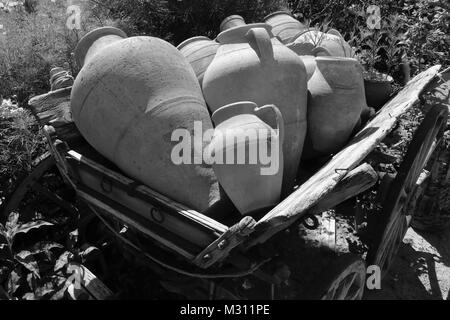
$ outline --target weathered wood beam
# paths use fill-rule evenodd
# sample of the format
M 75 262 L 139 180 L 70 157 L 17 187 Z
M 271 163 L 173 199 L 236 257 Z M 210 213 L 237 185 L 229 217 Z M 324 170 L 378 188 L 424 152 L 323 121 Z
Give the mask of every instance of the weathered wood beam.
M 276 207 L 264 216 L 257 224 L 252 238 L 244 245 L 248 248 L 266 241 L 280 231 L 286 228 L 305 214 L 321 199 L 334 189 L 347 173 L 355 168 L 394 128 L 398 118 L 419 101 L 419 96 L 430 81 L 434 79 L 438 74 L 440 67 L 439 65 L 430 68 L 418 75 L 407 84 L 400 93 L 386 104 L 370 122 L 337 154 L 322 168 Z
M 364 163 L 347 174 L 336 186 L 336 187 L 321 200 L 311 209 L 311 213 L 319 213 L 334 207 L 340 203 L 353 197 L 365 191 L 373 186 L 378 180 L 378 175 L 374 169 L 368 163 Z

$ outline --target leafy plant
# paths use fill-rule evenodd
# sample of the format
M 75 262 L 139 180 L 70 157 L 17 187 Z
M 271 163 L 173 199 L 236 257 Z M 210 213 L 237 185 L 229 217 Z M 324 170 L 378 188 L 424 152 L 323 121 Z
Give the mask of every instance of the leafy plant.
M 0 223 L 0 286 L 4 283 L 9 296 L 24 299 L 62 299 L 73 280 L 73 274 L 74 266 L 99 258 L 100 252 L 98 248 L 85 244 L 79 248 L 75 246 L 77 242 L 73 242 L 69 251 L 61 244 L 48 240 L 41 240 L 28 247 L 24 247 L 15 243 L 18 236 L 27 234 L 34 230 L 40 230 L 41 228 L 55 226 L 51 223 L 43 220 L 36 220 L 25 223 L 19 221 L 20 215 L 16 212 L 12 212 L 4 225 Z

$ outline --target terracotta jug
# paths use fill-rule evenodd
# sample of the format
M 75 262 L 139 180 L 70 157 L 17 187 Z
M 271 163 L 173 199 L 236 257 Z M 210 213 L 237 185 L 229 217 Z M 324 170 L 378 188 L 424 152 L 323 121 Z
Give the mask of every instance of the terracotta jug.
M 75 51 L 75 57 L 82 67 L 73 86 L 71 96 L 71 107 L 74 120 L 79 130 L 92 146 L 127 174 L 165 195 L 196 210 L 203 211 L 219 198 L 218 184 L 212 169 L 201 161 L 192 162 L 190 156 L 198 156 L 208 144 L 196 140 L 184 150 L 189 158 L 181 164 L 174 151 L 180 140 L 173 138 L 176 129 L 181 129 L 188 140 L 197 123 L 204 130 L 212 129 L 212 123 L 196 77 L 190 65 L 176 48 L 161 39 L 150 37 L 128 37 L 119 29 L 107 27 L 94 30 L 82 38 Z
M 209 146 L 210 161 L 221 186 L 239 211 L 243 215 L 256 210 L 278 204 L 280 200 L 283 174 L 283 155 L 281 149 L 284 132 L 284 125 L 281 113 L 275 105 L 267 105 L 260 108 L 253 102 L 237 102 L 217 109 L 212 116 L 213 121 L 216 126 L 212 140 Z M 277 125 L 277 132 L 257 116 L 262 110 L 274 112 Z
M 213 60 L 219 46 L 219 43 L 208 38 L 203 36 L 198 36 L 186 40 L 179 44 L 177 48 L 190 63 L 198 79 L 200 84 L 202 83 L 204 74 L 206 70 L 209 66 L 212 61 Z
M 348 57 L 352 57 L 353 52 L 351 46 L 346 42 L 341 34 L 335 29 L 331 29 L 325 33 L 315 29 L 311 29 L 303 32 L 296 36 L 294 43 L 309 43 L 314 45 L 314 47 L 321 47 L 321 52 L 315 55 L 320 56 L 327 56 Z
M 305 65 L 307 74 L 307 79 L 309 80 L 311 78 L 315 71 L 316 66 L 315 59 L 317 55 L 322 54 L 329 55 L 329 52 L 325 49 L 321 47 L 316 47 L 310 43 L 298 43 L 294 42 L 287 45 L 286 46 L 297 54 L 302 60 Z
M 264 22 L 272 26 L 272 33 L 279 38 L 282 43 L 286 44 L 291 42 L 297 34 L 306 29 L 306 26 L 301 23 L 296 19 L 288 12 L 283 11 L 279 11 L 270 14 L 264 18 Z
M 362 68 L 357 59 L 336 57 L 316 57 L 316 63 L 317 67 L 313 76 L 308 82 L 308 88 L 310 95 L 308 102 L 308 132 L 307 141 L 302 158 L 309 159 L 319 155 L 328 155 L 339 151 L 345 144 L 348 140 L 353 130 L 358 123 L 362 110 L 367 108 L 365 100 L 364 86 Z
M 289 194 L 294 186 L 296 173 L 300 159 L 306 132 L 307 83 L 305 66 L 295 53 L 290 50 L 271 34 L 271 27 L 266 24 L 250 24 L 243 26 L 229 29 L 219 34 L 217 40 L 220 44 L 217 54 L 205 74 L 203 82 L 203 88 L 204 96 L 209 107 L 212 112 L 225 105 L 239 101 L 253 101 L 258 105 L 275 104 L 280 110 L 283 116 L 286 132 L 283 148 L 284 160 L 283 195 Z
M 245 25 L 246 23 L 243 17 L 239 15 L 233 15 L 229 16 L 222 21 L 220 25 L 220 31 L 224 31 L 231 28 L 239 26 Z

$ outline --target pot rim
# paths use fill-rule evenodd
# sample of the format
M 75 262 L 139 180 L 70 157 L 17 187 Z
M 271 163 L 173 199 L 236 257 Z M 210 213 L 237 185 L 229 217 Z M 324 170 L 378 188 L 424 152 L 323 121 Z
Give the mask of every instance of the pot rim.
M 215 41 L 205 36 L 196 36 L 187 39 L 181 42 L 176 48 L 179 50 L 180 50 L 188 44 L 189 44 L 196 41 L 200 40 L 204 40 L 213 41 L 213 42 Z
M 349 57 L 330 56 L 317 56 L 316 59 L 316 61 L 337 61 L 346 62 L 350 63 L 350 62 L 354 63 L 355 62 L 359 63 L 359 61 L 357 59 Z
M 113 27 L 100 27 L 102 28 L 97 28 L 91 31 L 84 35 L 77 45 L 74 52 L 75 59 L 79 67 L 82 67 L 84 63 L 84 59 L 89 49 L 94 42 L 100 38 L 104 36 L 111 35 L 115 35 L 119 36 L 123 38 L 127 38 L 126 34 L 123 30 Z
M 226 36 L 227 35 L 237 30 L 243 29 L 247 29 L 249 30 L 255 28 L 263 28 L 267 30 L 271 38 L 273 36 L 272 32 L 272 28 L 269 24 L 265 23 L 254 23 L 252 24 L 248 24 L 231 28 L 224 31 L 220 32 L 216 38 L 216 41 L 222 44 L 221 39 L 223 40 Z
M 219 29 L 222 30 L 223 25 L 230 21 L 231 20 L 237 19 L 242 21 L 244 25 L 246 24 L 245 20 L 241 15 L 233 14 L 235 15 L 226 16 L 228 17 L 224 18 L 220 24 Z
M 265 21 L 270 18 L 277 15 L 282 14 L 286 14 L 295 19 L 295 18 L 292 14 L 292 13 L 286 10 L 280 10 L 269 14 L 263 18 L 263 21 Z

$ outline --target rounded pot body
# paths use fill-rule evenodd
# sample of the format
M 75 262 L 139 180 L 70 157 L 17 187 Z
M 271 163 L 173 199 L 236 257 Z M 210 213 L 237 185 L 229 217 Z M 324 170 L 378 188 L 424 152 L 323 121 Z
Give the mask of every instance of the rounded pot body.
M 91 145 L 129 175 L 165 195 L 202 212 L 218 199 L 218 184 L 212 169 L 201 161 L 196 164 L 190 156 L 201 154 L 207 143 L 190 141 L 195 126 L 199 126 L 204 130 L 212 129 L 212 124 L 197 80 L 191 67 L 176 48 L 161 39 L 150 37 L 135 37 L 127 38 L 120 30 L 112 28 L 100 28 L 86 35 L 80 42 L 76 51 L 76 58 L 83 66 L 74 83 L 71 96 L 71 107 L 74 120 L 81 133 Z M 180 146 L 180 140 L 186 144 L 183 152 L 187 157 L 186 161 L 180 161 L 180 155 L 176 151 Z
M 220 184 L 237 209 L 243 215 L 259 209 L 275 205 L 280 201 L 283 173 L 283 154 L 281 150 L 283 136 L 284 132 L 283 121 L 280 111 L 273 105 L 260 108 L 253 102 L 238 102 L 220 108 L 213 113 L 212 118 L 216 126 L 213 138 L 209 146 L 210 160 Z M 257 116 L 259 111 L 269 109 L 275 112 L 278 129 L 274 130 Z
M 328 155 L 339 151 L 345 144 L 348 140 L 353 130 L 358 123 L 363 109 L 367 108 L 365 98 L 362 68 L 356 59 L 348 58 L 326 57 L 316 57 L 316 63 L 317 67 L 313 76 L 308 82 L 308 88 L 310 95 L 308 101 L 308 131 L 307 144 L 304 151 L 304 158 L 309 159 L 318 155 Z
M 200 84 L 202 83 L 204 74 L 214 58 L 220 44 L 206 37 L 200 36 L 188 39 L 184 41 L 177 47 L 183 55 L 191 65 L 198 79 Z
M 376 80 L 372 80 L 364 79 L 365 90 L 366 100 L 368 106 L 375 109 L 375 110 L 379 110 L 384 104 L 388 102 L 393 91 L 392 82 L 387 80 L 385 81 Z
M 348 57 L 352 57 L 352 49 L 350 45 L 346 42 L 340 33 L 336 30 L 332 29 L 326 33 L 316 30 L 308 30 L 298 35 L 295 40 L 294 43 L 300 44 L 305 43 L 311 43 L 315 48 L 319 47 L 325 50 L 321 53 L 316 54 L 319 56 L 325 56 Z
M 305 67 L 301 59 L 293 52 L 280 43 L 270 32 L 270 27 L 266 24 L 253 24 L 227 30 L 218 35 L 217 39 L 220 44 L 217 54 L 205 74 L 203 82 L 203 91 L 207 104 L 212 112 L 225 105 L 240 101 L 252 101 L 259 105 L 274 104 L 279 108 L 283 116 L 286 133 L 283 145 L 284 163 L 283 196 L 291 192 L 294 185 L 294 180 L 300 159 L 307 127 L 306 117 L 307 97 L 307 84 Z
M 264 22 L 268 24 L 272 27 L 272 32 L 275 36 L 279 38 L 282 43 L 285 44 L 290 43 L 295 37 L 300 32 L 307 28 L 289 13 L 284 11 L 274 12 L 275 13 L 270 14 L 264 18 Z

